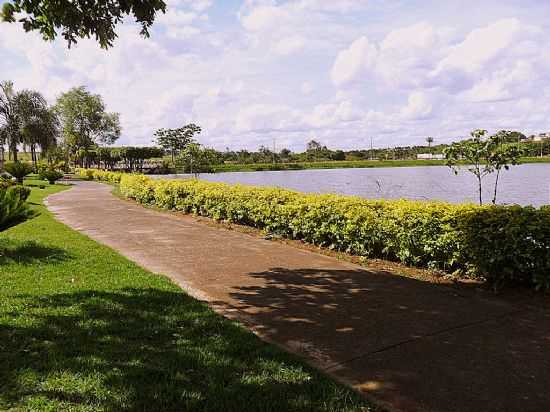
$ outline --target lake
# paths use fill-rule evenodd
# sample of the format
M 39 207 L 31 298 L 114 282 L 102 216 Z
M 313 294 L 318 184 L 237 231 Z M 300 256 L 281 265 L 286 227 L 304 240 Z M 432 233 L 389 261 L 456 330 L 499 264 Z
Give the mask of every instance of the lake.
M 198 178 L 210 181 L 261 186 L 281 187 L 305 192 L 353 195 L 374 199 L 397 199 L 401 198 L 417 200 L 441 200 L 456 203 L 477 202 L 477 185 L 475 177 L 464 169 L 456 176 L 447 166 L 429 166 L 427 167 L 410 167 L 300 170 L 293 171 L 237 172 L 210 174 L 201 174 Z M 550 164 L 526 164 L 512 167 L 509 171 L 502 171 L 499 186 L 498 203 L 540 206 L 550 203 Z M 494 177 L 488 176 L 484 181 L 484 199 L 488 204 L 491 200 Z M 188 178 L 190 175 L 166 175 L 157 178 Z

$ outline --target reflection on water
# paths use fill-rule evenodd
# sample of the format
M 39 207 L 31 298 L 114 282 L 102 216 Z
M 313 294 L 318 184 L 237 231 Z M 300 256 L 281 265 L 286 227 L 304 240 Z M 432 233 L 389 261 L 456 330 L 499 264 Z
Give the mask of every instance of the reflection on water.
M 290 171 L 238 172 L 211 174 L 201 174 L 199 178 L 211 181 L 262 186 L 273 186 L 292 189 L 304 192 L 333 193 L 361 196 L 367 198 L 379 198 L 394 199 L 403 198 L 421 200 L 437 199 L 456 203 L 467 202 L 477 202 L 477 183 L 475 177 L 465 170 L 455 176 L 449 168 L 444 166 L 431 166 L 429 167 L 406 167 L 384 168 L 308 170 Z M 550 164 L 526 164 L 513 167 L 508 171 L 503 171 L 500 177 L 498 203 L 541 206 L 550 203 Z M 489 176 L 484 181 L 484 202 L 491 202 L 494 177 Z M 172 175 L 161 177 L 186 178 L 188 175 Z

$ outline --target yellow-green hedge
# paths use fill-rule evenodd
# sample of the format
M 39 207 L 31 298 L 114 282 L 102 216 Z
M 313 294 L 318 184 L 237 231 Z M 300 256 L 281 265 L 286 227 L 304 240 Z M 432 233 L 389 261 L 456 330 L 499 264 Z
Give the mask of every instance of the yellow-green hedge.
M 119 183 L 123 174 L 122 173 L 103 170 L 88 168 L 76 168 L 75 173 L 79 176 L 91 180 L 105 181 L 111 183 Z
M 293 239 L 298 239 L 317 245 L 358 255 L 396 260 L 411 265 L 438 268 L 484 278 L 496 284 L 506 281 L 516 281 L 532 285 L 539 289 L 550 289 L 550 207 L 491 206 L 455 205 L 441 202 L 370 200 L 350 196 L 305 194 L 288 190 L 232 185 L 194 180 L 155 180 L 142 175 L 120 174 L 116 176 L 94 172 L 94 177 L 119 182 L 122 194 L 143 204 L 200 215 L 255 227 Z

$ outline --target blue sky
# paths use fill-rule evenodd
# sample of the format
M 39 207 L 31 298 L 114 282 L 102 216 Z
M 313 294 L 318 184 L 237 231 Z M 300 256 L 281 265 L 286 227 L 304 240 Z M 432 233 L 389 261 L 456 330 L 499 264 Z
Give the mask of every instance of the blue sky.
M 148 145 L 154 130 L 193 121 L 204 127 L 200 142 L 219 149 L 227 147 L 255 149 L 264 144 L 301 150 L 312 137 L 333 148 L 349 149 L 369 146 L 371 136 L 378 147 L 422 143 L 427 135 L 443 143 L 457 139 L 475 128 L 516 129 L 531 133 L 550 131 L 550 29 L 546 20 L 550 13 L 550 4 L 545 1 L 508 1 L 302 0 L 168 0 L 168 12 L 157 19 L 150 39 L 142 39 L 131 20 L 119 27 L 119 37 L 111 50 L 102 50 L 89 39 L 68 50 L 62 40 L 45 44 L 36 33 L 24 33 L 18 25 L 0 24 L 0 79 L 13 80 L 18 88 L 40 89 L 52 103 L 59 94 L 73 86 L 86 85 L 92 92 L 102 94 L 109 110 L 120 112 L 123 125 L 121 144 Z

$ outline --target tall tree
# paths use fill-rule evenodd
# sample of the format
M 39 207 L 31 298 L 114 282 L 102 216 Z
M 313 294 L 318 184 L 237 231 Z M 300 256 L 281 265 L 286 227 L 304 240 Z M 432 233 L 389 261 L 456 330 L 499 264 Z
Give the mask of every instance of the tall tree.
M 83 159 L 85 160 L 89 151 L 95 146 L 112 144 L 120 137 L 121 129 L 119 117 L 119 113 L 109 113 L 105 111 L 105 105 L 100 95 L 91 94 L 84 86 L 74 88 L 63 94 L 58 98 L 55 109 L 60 119 L 64 143 L 68 147 L 69 151 L 72 155 L 85 153 Z
M 17 162 L 17 149 L 19 144 L 30 146 L 33 160 L 36 164 L 38 147 L 43 152 L 55 144 L 58 130 L 58 124 L 57 117 L 44 98 L 38 91 L 26 90 L 16 92 L 12 82 L 1 82 L 0 87 L 0 115 L 1 141 L 2 145 L 7 143 L 13 160 Z
M 194 136 L 202 131 L 201 127 L 193 123 L 192 123 L 176 129 L 159 129 L 154 134 L 156 138 L 155 141 L 159 146 L 167 151 L 171 153 L 172 163 L 174 163 L 176 154 L 182 152 L 189 144 L 194 143 Z
M 44 97 L 38 92 L 30 90 L 24 90 L 16 94 L 16 106 L 19 120 L 20 136 L 21 143 L 30 148 L 32 161 L 35 167 L 38 159 L 37 148 L 43 153 L 56 144 L 59 127 L 59 122 L 55 111 L 49 107 Z
M 431 148 L 432 143 L 433 145 L 434 139 L 433 137 L 428 137 L 427 136 L 426 141 L 428 144 L 429 148 Z
M 94 37 L 103 48 L 111 47 L 117 36 L 115 29 L 117 24 L 121 23 L 126 15 L 133 15 L 135 19 L 141 26 L 141 34 L 145 37 L 149 37 L 149 29 L 152 25 L 158 12 L 166 12 L 166 3 L 162 0 L 97 0 L 93 1 L 85 0 L 12 0 L 4 4 L 0 13 L 0 21 L 21 23 L 25 32 L 38 30 L 46 41 L 55 39 L 59 31 L 67 42 L 69 47 L 76 42 L 78 38 L 87 38 Z
M 16 93 L 12 81 L 4 81 L 0 83 L 0 126 L 2 129 L 3 143 L 8 145 L 9 152 L 13 154 L 13 160 L 17 162 L 17 146 L 20 142 L 19 126 L 19 122 L 17 114 Z

